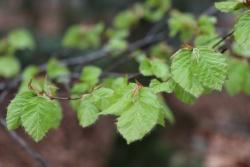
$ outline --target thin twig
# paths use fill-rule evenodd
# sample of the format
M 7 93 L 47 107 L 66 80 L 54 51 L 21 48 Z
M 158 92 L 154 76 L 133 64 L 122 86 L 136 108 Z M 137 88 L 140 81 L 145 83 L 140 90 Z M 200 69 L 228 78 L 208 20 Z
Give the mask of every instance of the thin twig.
M 9 135 L 13 140 L 19 144 L 21 148 L 27 152 L 31 157 L 31 158 L 37 162 L 40 167 L 48 167 L 48 165 L 44 158 L 36 151 L 27 144 L 16 132 L 12 131 L 7 131 Z M 0 118 L 0 123 L 4 128 L 5 129 L 7 128 L 6 123 L 4 119 Z
M 218 42 L 214 44 L 212 48 L 214 49 L 227 39 L 233 35 L 234 31 L 235 30 L 230 31 L 229 33 L 222 37 L 222 39 L 218 41 Z

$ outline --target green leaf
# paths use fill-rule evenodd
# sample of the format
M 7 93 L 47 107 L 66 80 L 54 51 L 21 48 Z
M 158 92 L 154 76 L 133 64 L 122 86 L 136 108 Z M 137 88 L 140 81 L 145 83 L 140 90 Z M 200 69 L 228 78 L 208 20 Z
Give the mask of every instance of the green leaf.
M 27 30 L 23 29 L 17 29 L 19 30 L 15 30 L 9 33 L 8 38 L 8 42 L 11 47 L 15 49 L 34 49 L 35 47 L 35 43 L 33 38 L 31 34 Z
M 53 58 L 49 60 L 47 66 L 47 73 L 49 78 L 57 80 L 58 82 L 65 83 L 69 82 L 69 71 L 66 66 L 58 61 L 57 59 Z
M 136 17 L 136 16 L 133 11 L 134 10 L 126 10 L 122 12 L 117 15 L 114 19 L 114 28 L 121 29 L 129 29 L 138 22 L 139 18 L 140 17 Z
M 232 96 L 237 94 L 243 91 L 243 88 L 245 84 L 245 80 L 247 77 L 247 75 L 249 72 L 248 64 L 247 63 L 243 61 L 244 62 L 235 59 L 231 59 L 229 66 L 229 70 L 228 77 L 225 83 L 225 87 L 228 93 Z
M 144 14 L 146 19 L 153 22 L 160 20 L 164 15 L 170 7 L 171 5 L 171 1 L 169 0 L 147 0 L 144 5 Z
M 197 51 L 199 55 L 198 62 L 194 67 L 194 74 L 202 85 L 208 88 L 217 90 L 221 90 L 227 75 L 227 66 L 228 64 L 225 56 L 220 53 L 207 48 L 198 48 Z
M 104 30 L 104 25 L 101 23 L 99 23 L 93 26 L 76 25 L 72 26 L 67 30 L 65 35 L 63 39 L 63 46 L 67 48 L 85 49 L 90 48 L 95 48 L 100 46 L 101 42 L 101 35 Z
M 181 41 L 186 42 L 188 41 L 194 36 L 196 28 L 196 22 L 194 18 L 191 14 L 184 14 L 177 11 L 173 11 L 172 10 L 170 19 L 168 21 L 169 26 L 170 30 L 170 35 L 171 37 L 175 37 L 178 33 L 180 36 Z
M 77 109 L 77 115 L 79 122 L 82 127 L 87 127 L 91 125 L 96 122 L 96 121 L 98 117 L 99 110 L 98 109 L 91 101 L 91 100 L 86 99 L 82 99 L 82 101 L 80 103 L 79 107 Z
M 155 79 L 153 79 L 150 83 L 150 87 L 154 93 L 162 93 L 160 92 L 172 93 L 175 87 L 175 83 L 171 80 L 165 82 L 161 82 Z
M 23 82 L 24 81 L 28 81 L 28 82 L 33 78 L 39 73 L 39 68 L 35 66 L 31 66 L 33 65 L 26 67 L 23 72 L 22 75 Z
M 222 87 L 227 74 L 227 63 L 226 59 L 223 55 L 208 48 L 195 48 L 191 50 L 187 49 L 183 49 L 177 52 L 174 56 L 172 63 L 171 69 L 173 77 L 176 83 L 178 83 L 183 89 L 191 94 L 196 97 L 198 97 L 208 89 L 221 90 Z
M 21 121 L 23 126 L 24 127 L 26 132 L 37 142 L 41 140 L 51 128 L 56 128 L 59 126 L 62 116 L 61 109 L 59 105 L 56 101 L 52 101 L 42 97 L 36 96 L 30 100 L 25 103 L 25 105 L 23 113 L 21 117 Z
M 100 78 L 101 72 L 102 72 L 100 68 L 95 66 L 87 66 L 83 68 L 80 78 L 81 81 L 86 83 L 92 86 L 96 85 L 99 81 L 99 76 Z
M 237 45 L 243 49 L 245 49 L 245 50 L 250 48 L 250 30 L 249 32 L 250 26 L 250 11 L 244 13 L 239 19 L 237 23 L 235 24 L 234 29 L 234 35 Z
M 176 97 L 180 100 L 185 103 L 190 104 L 194 103 L 194 102 L 196 98 L 192 95 L 186 91 L 181 87 L 177 84 L 176 84 L 174 92 L 175 92 Z
M 116 90 L 113 97 L 109 99 L 110 101 L 110 105 L 99 114 L 103 115 L 115 115 L 119 116 L 120 115 L 130 106 L 132 102 L 133 92 L 133 87 L 131 86 L 127 86 L 124 88 L 119 89 L 121 90 Z
M 36 141 L 40 141 L 45 135 L 48 131 L 49 129 L 58 127 L 62 116 L 61 111 L 59 104 L 55 101 L 50 100 L 46 98 L 38 96 L 31 92 L 25 92 L 17 95 L 12 101 L 8 107 L 7 114 L 7 127 L 10 129 L 14 129 L 20 126 L 21 125 L 24 127 L 26 132 Z
M 217 21 L 216 17 L 209 16 L 203 15 L 199 18 L 198 22 L 199 32 L 199 34 L 206 35 L 212 35 L 216 34 L 215 23 L 216 25 Z
M 239 0 L 230 0 L 226 1 L 218 2 L 215 3 L 215 7 L 219 10 L 223 12 L 233 12 L 240 9 L 245 7 L 245 6 L 243 2 Z
M 128 45 L 127 41 L 125 39 L 121 38 L 114 38 L 110 39 L 107 45 L 107 49 L 110 50 L 108 51 L 116 55 L 121 53 L 122 52 L 127 49 Z
M 170 72 L 167 63 L 160 59 L 155 58 L 151 60 L 147 58 L 143 58 L 140 63 L 140 67 L 139 68 L 140 72 L 145 76 L 156 76 L 158 78 L 162 79 L 163 81 L 167 80 L 170 76 Z
M 27 93 L 19 94 L 12 100 L 7 109 L 7 115 L 6 119 L 7 127 L 9 130 L 13 130 L 17 128 L 21 125 L 21 115 L 24 113 L 27 102 L 32 99 L 32 98 L 36 96 L 31 92 L 25 92 Z
M 11 56 L 3 56 L 1 57 L 0 58 L 0 76 L 8 78 L 16 76 L 18 74 L 20 70 L 20 66 L 19 62 L 15 57 Z
M 76 106 L 77 115 L 81 126 L 86 127 L 92 125 L 97 119 L 99 115 L 100 110 L 106 107 L 106 104 L 107 106 L 109 102 L 108 98 L 113 95 L 113 90 L 108 88 L 100 88 L 98 89 L 93 91 L 92 93 L 85 97 L 80 100 L 78 106 Z
M 173 57 L 171 68 L 172 77 L 174 81 L 180 85 L 185 91 L 190 93 L 191 94 L 196 97 L 200 96 L 204 91 L 204 89 L 202 85 L 198 80 L 196 75 L 194 75 L 194 66 L 197 62 L 192 57 L 192 50 L 184 49 L 182 49 L 175 53 L 175 54 Z
M 245 81 L 243 87 L 243 92 L 248 95 L 250 95 L 250 68 L 248 64 L 248 69 L 246 71 Z
M 145 88 L 141 88 L 139 98 L 118 118 L 117 125 L 118 130 L 121 134 L 126 140 L 128 144 L 137 140 L 141 139 L 152 130 L 155 125 L 157 124 L 160 110 L 159 108 L 159 104 L 156 94 L 155 96 L 152 92 Z

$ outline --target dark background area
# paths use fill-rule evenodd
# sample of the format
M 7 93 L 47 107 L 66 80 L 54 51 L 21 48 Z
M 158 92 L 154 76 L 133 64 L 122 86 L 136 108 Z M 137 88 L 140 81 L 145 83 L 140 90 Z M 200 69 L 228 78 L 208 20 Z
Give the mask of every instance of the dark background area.
M 151 167 L 250 167 L 250 97 L 243 95 L 239 95 L 235 97 L 231 97 L 224 92 L 220 93 L 214 93 L 202 97 L 192 106 L 182 104 L 172 95 L 166 96 L 166 101 L 174 113 L 176 120 L 175 125 L 166 125 L 166 128 L 156 127 L 152 133 L 145 137 L 142 141 L 129 145 L 118 135 L 114 126 L 115 119 L 107 117 L 101 118 L 96 125 L 84 129 L 78 126 L 77 120 L 75 114 L 67 103 L 63 103 L 64 118 L 59 129 L 50 132 L 48 136 L 40 143 L 34 143 L 21 129 L 17 132 L 36 150 L 44 157 L 51 167 Z M 18 55 L 19 59 L 25 64 L 40 64 L 44 62 L 51 56 L 63 57 L 72 56 L 69 54 L 60 54 L 62 34 L 71 25 L 79 23 L 89 25 L 94 24 L 103 19 L 108 24 L 110 24 L 114 15 L 123 9 L 125 9 L 135 2 L 140 2 L 133 0 L 15 0 L 0 0 L 0 33 L 2 37 L 9 31 L 15 28 L 25 27 L 32 31 L 38 44 L 38 49 L 34 52 L 23 52 Z M 10 137 L 7 131 L 2 127 L 0 127 L 0 167 L 31 167 L 36 166 L 36 162 L 16 143 Z M 213 1 L 209 0 L 173 0 L 173 7 L 185 12 L 189 12 L 198 15 L 213 5 Z M 218 25 L 230 29 L 231 17 L 219 14 L 219 21 Z M 0 104 L 2 108 L 6 108 L 7 102 L 4 104 Z M 7 98 L 11 99 L 14 93 Z

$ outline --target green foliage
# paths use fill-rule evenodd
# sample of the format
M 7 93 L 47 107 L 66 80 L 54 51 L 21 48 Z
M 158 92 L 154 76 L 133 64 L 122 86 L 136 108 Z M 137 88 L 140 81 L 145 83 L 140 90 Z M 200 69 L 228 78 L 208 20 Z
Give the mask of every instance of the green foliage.
M 151 79 L 150 86 L 150 87 L 154 93 L 166 92 L 167 93 L 172 93 L 175 88 L 175 83 L 171 80 L 169 80 L 165 82 L 160 82 L 159 80 L 153 79 L 152 81 Z
M 11 56 L 0 56 L 0 77 L 4 77 L 8 78 L 16 76 L 19 72 L 20 70 L 20 66 L 19 62 L 15 57 Z
M 35 47 L 35 43 L 33 38 L 29 31 L 28 31 L 24 29 L 16 29 L 18 30 L 14 30 L 9 33 L 8 38 L 8 43 L 10 46 L 12 48 L 16 50 L 17 49 L 34 49 Z
M 171 1 L 169 0 L 147 0 L 144 5 L 144 10 L 145 18 L 150 21 L 157 21 L 161 19 L 170 7 L 171 5 Z
M 62 115 L 61 114 L 61 109 L 59 104 L 55 101 L 53 101 L 44 97 L 42 97 L 38 96 L 31 92 L 26 92 L 19 94 L 13 99 L 8 107 L 7 114 L 7 127 L 12 130 L 17 128 L 21 125 L 22 125 L 27 133 L 36 141 L 40 141 L 51 128 L 56 128 L 59 126 Z
M 230 59 L 228 77 L 225 83 L 225 87 L 228 93 L 232 96 L 237 94 L 241 92 L 246 92 L 244 93 L 249 94 L 250 90 L 249 80 L 250 68 L 247 62 L 234 59 Z
M 250 26 L 250 11 L 249 11 L 245 13 L 239 18 L 239 19 L 237 23 L 235 24 L 234 29 L 234 36 L 237 44 L 240 48 L 245 50 L 250 48 L 250 30 L 249 32 Z
M 215 3 L 215 7 L 219 10 L 223 12 L 233 12 L 245 7 L 244 3 L 242 2 L 244 1 L 236 0 L 230 0 L 226 1 L 218 2 Z
M 168 65 L 163 60 L 155 58 L 150 60 L 150 59 L 143 57 L 140 62 L 140 66 L 139 69 L 141 73 L 145 76 L 156 76 L 158 78 L 162 79 L 163 81 L 167 80 L 170 76 L 170 71 Z
M 47 66 L 47 73 L 49 78 L 54 79 L 59 82 L 64 83 L 70 82 L 69 81 L 69 71 L 66 66 L 58 61 L 57 59 L 53 58 L 49 60 Z
M 128 86 L 122 89 L 116 91 L 112 98 L 116 98 L 113 100 L 111 99 L 110 101 L 114 101 L 105 110 L 100 113 L 103 115 L 109 114 L 118 116 L 117 123 L 117 127 L 122 136 L 126 139 L 128 144 L 135 141 L 143 138 L 147 134 L 157 125 L 159 120 L 163 121 L 166 118 L 170 119 L 168 112 L 170 112 L 166 106 L 163 106 L 158 97 L 153 92 L 150 88 L 145 88 L 147 87 L 140 88 L 140 86 L 133 84 L 129 84 Z
M 175 10 L 171 12 L 170 20 L 169 18 L 168 22 L 170 30 L 170 36 L 173 37 L 179 34 L 180 36 L 181 41 L 187 42 L 188 41 L 192 38 L 196 30 L 196 22 L 194 17 L 190 14 L 184 14 Z
M 99 79 L 100 76 L 102 71 L 101 70 L 99 67 L 93 66 L 87 66 L 85 67 L 84 67 L 80 76 L 80 80 L 83 82 L 87 83 L 92 86 L 96 85 L 98 83 Z
M 100 23 L 93 26 L 75 25 L 69 28 L 69 29 L 66 33 L 63 39 L 63 46 L 67 48 L 88 49 L 86 48 L 95 48 L 99 46 L 101 42 L 101 38 L 100 37 L 104 30 L 104 25 L 101 23 Z
M 113 90 L 111 89 L 105 88 L 102 88 L 98 89 L 93 91 L 93 92 L 82 99 L 81 99 L 79 104 L 76 109 L 79 122 L 82 127 L 86 127 L 92 125 L 97 119 L 99 115 L 99 113 L 103 106 L 103 103 L 108 102 L 104 99 L 107 98 L 108 98 L 113 95 Z
M 221 89 L 224 81 L 226 77 L 227 71 L 227 65 L 226 58 L 221 54 L 210 49 L 206 48 L 196 48 L 192 49 L 182 49 L 177 52 L 173 57 L 171 68 L 171 71 L 174 81 L 179 84 L 182 88 L 193 96 L 198 97 L 208 89 L 222 90 Z
M 250 95 L 250 66 L 246 60 L 250 55 L 250 11 L 245 12 L 239 19 L 234 27 L 234 33 L 235 41 L 232 49 L 228 48 L 227 57 L 218 51 L 227 44 L 218 34 L 215 26 L 217 22 L 215 17 L 203 15 L 197 18 L 192 15 L 172 10 L 169 21 L 170 37 L 179 37 L 182 43 L 192 43 L 194 47 L 187 45 L 173 54 L 174 47 L 169 46 L 165 41 L 159 42 L 151 37 L 128 44 L 136 39 L 133 33 L 139 23 L 160 21 L 164 19 L 171 4 L 170 0 L 147 0 L 143 3 L 137 3 L 130 8 L 119 13 L 111 23 L 111 27 L 106 29 L 102 23 L 91 26 L 83 25 L 76 25 L 69 28 L 63 39 L 63 47 L 77 49 L 94 49 L 101 46 L 101 41 L 105 42 L 104 48 L 105 52 L 113 56 L 130 56 L 139 62 L 139 73 L 145 76 L 150 76 L 142 83 L 150 83 L 144 86 L 138 82 L 134 83 L 128 81 L 136 78 L 120 77 L 108 77 L 101 79 L 102 70 L 98 67 L 90 65 L 83 68 L 79 78 L 69 82 L 70 72 L 66 66 L 56 59 L 52 58 L 48 61 L 46 71 L 35 66 L 28 66 L 22 73 L 22 80 L 17 94 L 7 108 L 7 126 L 11 131 L 21 126 L 36 141 L 40 141 L 50 129 L 58 127 L 62 116 L 60 105 L 55 99 L 68 100 L 75 111 L 80 126 L 87 127 L 93 125 L 102 115 L 111 115 L 117 118 L 116 126 L 119 132 L 128 143 L 138 141 L 151 132 L 156 125 L 165 126 L 165 120 L 174 124 L 174 118 L 163 97 L 163 93 L 173 93 L 182 102 L 191 104 L 203 94 L 216 90 L 220 91 L 224 85 L 231 96 L 241 92 Z M 34 49 L 35 43 L 30 35 L 25 29 L 10 32 L 7 38 L 0 41 L 0 77 L 14 77 L 20 72 L 20 65 L 17 59 L 12 56 L 20 49 Z M 223 12 L 232 12 L 246 8 L 246 2 L 235 0 L 216 3 L 216 7 Z M 56 97 L 57 88 L 53 83 L 54 81 L 72 86 L 68 97 Z M 155 35 L 164 29 L 164 27 L 158 28 L 158 22 L 156 28 L 152 25 Z M 233 59 L 228 56 L 234 56 L 243 60 Z M 49 78 L 40 75 L 46 72 Z

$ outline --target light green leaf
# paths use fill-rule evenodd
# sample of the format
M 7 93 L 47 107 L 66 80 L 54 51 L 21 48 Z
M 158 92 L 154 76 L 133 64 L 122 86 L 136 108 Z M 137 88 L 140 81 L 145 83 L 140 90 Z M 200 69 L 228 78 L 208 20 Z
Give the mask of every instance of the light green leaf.
M 242 92 L 244 87 L 245 81 L 246 78 L 249 71 L 248 65 L 246 62 L 237 60 L 235 59 L 231 59 L 230 61 L 229 68 L 228 77 L 225 83 L 225 87 L 228 93 L 232 96 L 237 94 L 238 93 Z
M 19 94 L 12 100 L 7 109 L 7 115 L 6 119 L 7 127 L 9 130 L 13 130 L 17 128 L 21 125 L 21 115 L 24 113 L 27 102 L 32 99 L 36 95 L 31 92 L 25 92 L 27 93 Z
M 183 102 L 188 104 L 192 104 L 195 100 L 196 98 L 194 96 L 187 92 L 181 87 L 177 84 L 176 83 L 175 89 L 174 91 L 177 98 Z
M 172 10 L 170 19 L 168 21 L 169 26 L 170 30 L 170 35 L 171 37 L 175 37 L 178 33 L 180 36 L 181 41 L 186 42 L 192 38 L 195 33 L 197 23 L 196 25 L 195 17 L 190 14 L 185 14 L 177 11 L 173 11 Z
M 15 57 L 11 56 L 3 56 L 1 57 L 0 58 L 0 76 L 8 78 L 16 76 L 18 74 L 20 70 L 20 66 L 19 62 Z
M 99 78 L 101 74 L 101 72 L 102 72 L 100 68 L 95 66 L 87 66 L 83 68 L 80 78 L 81 81 L 86 83 L 92 86 L 94 86 L 99 82 Z
M 63 46 L 67 48 L 85 49 L 90 48 L 95 48 L 101 45 L 101 35 L 104 30 L 104 26 L 102 23 L 98 23 L 98 24 L 92 26 L 78 25 L 71 26 L 66 32 L 66 33 L 63 39 Z
M 200 96 L 203 92 L 204 93 L 208 87 L 208 89 L 221 90 L 222 87 L 227 74 L 227 63 L 226 59 L 223 55 L 208 48 L 195 48 L 191 50 L 187 49 L 183 49 L 177 52 L 174 56 L 171 67 L 173 78 L 183 89 L 191 94 L 196 97 Z
M 245 81 L 243 87 L 243 92 L 248 95 L 250 95 L 250 68 L 248 64 L 248 69 L 246 71 Z
M 239 19 L 237 23 L 235 24 L 234 29 L 234 35 L 237 45 L 243 49 L 245 49 L 245 50 L 250 48 L 250 30 L 249 32 L 250 26 L 250 11 L 244 13 Z
M 153 79 L 150 83 L 150 87 L 154 93 L 162 93 L 160 92 L 172 93 L 175 87 L 175 83 L 171 80 L 169 80 L 165 82 L 161 82 L 155 79 Z
M 147 58 L 143 58 L 140 63 L 140 65 L 139 69 L 141 73 L 145 76 L 156 76 L 158 78 L 162 79 L 163 81 L 167 80 L 170 76 L 170 72 L 167 63 L 160 59 L 157 59 L 155 58 L 151 60 Z
M 90 101 L 92 100 L 86 99 L 82 99 L 78 108 L 77 109 L 77 115 L 79 122 L 82 127 L 87 127 L 91 125 L 96 122 L 96 121 L 98 117 L 98 113 L 99 111 L 97 107 Z
M 64 82 L 69 82 L 69 71 L 66 66 L 58 61 L 57 59 L 53 58 L 49 60 L 47 66 L 47 71 L 48 77 L 52 79 L 56 79 L 59 82 L 66 83 Z
M 144 5 L 144 14 L 146 19 L 153 22 L 160 20 L 164 15 L 170 7 L 171 5 L 171 1 L 169 0 L 147 0 Z
M 51 128 L 56 128 L 59 126 L 62 116 L 61 109 L 59 105 L 56 101 L 52 101 L 43 97 L 35 96 L 34 97 L 25 103 L 24 111 L 22 111 L 21 120 L 22 124 L 25 129 L 26 132 L 37 142 L 41 140 Z
M 33 78 L 35 78 L 33 77 L 39 73 L 39 68 L 35 66 L 31 66 L 33 65 L 26 67 L 23 72 L 22 75 L 23 82 L 24 81 L 28 81 L 28 82 Z
M 195 75 L 194 74 L 194 66 L 197 62 L 196 61 L 193 57 L 192 54 L 192 50 L 184 49 L 182 49 L 175 53 L 175 54 L 173 57 L 171 68 L 172 77 L 174 81 L 180 85 L 185 91 L 190 93 L 191 94 L 196 97 L 200 96 L 204 91 L 204 89 L 202 85 L 198 80 L 197 76 Z
M 198 61 L 199 62 L 194 65 L 194 74 L 202 85 L 210 89 L 219 90 L 221 90 L 227 75 L 227 66 L 228 64 L 225 56 L 220 53 L 207 48 L 199 48 L 198 51 L 199 57 Z
M 238 0 L 229 0 L 227 1 L 217 2 L 215 3 L 215 7 L 219 10 L 223 12 L 232 12 L 238 10 L 242 8 L 244 8 L 244 3 L 242 1 Z
M 34 49 L 35 47 L 35 43 L 33 38 L 31 34 L 27 30 L 23 29 L 17 29 L 19 30 L 15 30 L 9 33 L 8 38 L 8 42 L 11 47 L 15 49 Z
M 126 140 L 128 144 L 137 140 L 141 139 L 152 130 L 154 126 L 158 123 L 159 113 L 160 112 L 159 103 L 157 99 L 157 96 L 147 89 L 141 88 L 139 98 L 118 118 L 117 126 L 118 130 L 121 134 Z

